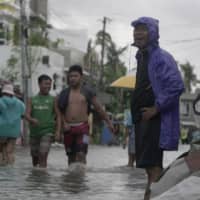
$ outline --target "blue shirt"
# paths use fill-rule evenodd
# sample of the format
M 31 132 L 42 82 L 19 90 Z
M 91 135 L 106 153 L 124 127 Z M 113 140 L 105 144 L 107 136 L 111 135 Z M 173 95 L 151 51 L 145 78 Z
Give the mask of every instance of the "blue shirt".
M 126 127 L 133 126 L 132 118 L 130 110 L 125 110 L 124 113 L 124 124 Z
M 21 128 L 21 119 L 22 113 L 23 115 L 25 111 L 25 107 L 24 103 L 15 97 L 12 97 L 4 96 L 0 98 L 0 137 L 11 137 L 15 138 L 19 137 Z

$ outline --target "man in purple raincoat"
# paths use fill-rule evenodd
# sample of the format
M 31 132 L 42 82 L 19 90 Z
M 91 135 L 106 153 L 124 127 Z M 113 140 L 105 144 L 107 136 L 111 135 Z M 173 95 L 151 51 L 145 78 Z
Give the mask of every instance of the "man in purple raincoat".
M 179 129 L 179 98 L 184 89 L 184 85 L 176 63 L 173 57 L 167 52 L 159 47 L 159 41 L 158 43 L 159 35 L 158 20 L 148 17 L 142 17 L 130 23 L 134 29 L 133 35 L 134 39 L 133 45 L 137 47 L 138 51 L 136 55 L 137 63 L 136 85 L 132 97 L 132 106 L 131 110 L 134 117 L 135 128 L 136 154 L 136 167 L 145 169 L 147 174 L 148 180 L 144 198 L 145 200 L 149 200 L 150 189 L 149 189 L 152 182 L 156 181 L 162 172 L 163 150 L 177 150 L 180 130 Z

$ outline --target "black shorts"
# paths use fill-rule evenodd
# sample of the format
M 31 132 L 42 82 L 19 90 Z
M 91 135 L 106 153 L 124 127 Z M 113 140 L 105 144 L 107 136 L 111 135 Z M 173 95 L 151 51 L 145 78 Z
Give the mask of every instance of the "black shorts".
M 148 121 L 139 121 L 135 123 L 135 131 L 136 151 L 136 167 L 141 168 L 146 168 L 158 166 L 158 167 L 162 167 L 163 155 L 163 151 L 159 146 L 160 130 L 160 126 L 161 122 L 160 115 L 157 116 Z

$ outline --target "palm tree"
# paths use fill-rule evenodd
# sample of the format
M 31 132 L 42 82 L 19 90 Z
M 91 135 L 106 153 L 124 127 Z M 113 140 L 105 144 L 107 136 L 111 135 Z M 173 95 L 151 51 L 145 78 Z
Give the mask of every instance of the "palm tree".
M 93 46 L 92 41 L 93 40 L 89 40 L 88 43 L 87 47 L 87 51 L 84 57 L 84 65 L 86 70 L 90 73 L 91 77 L 92 78 L 88 81 L 94 85 L 98 84 L 97 83 L 98 69 L 99 71 L 100 65 L 99 58 L 98 54 L 95 49 L 95 46 Z
M 106 48 L 109 47 L 112 41 L 111 35 L 109 33 L 101 31 L 99 31 L 96 35 L 96 39 L 95 44 L 98 45 L 102 45 L 103 41 L 104 38 L 104 44 Z M 104 33 L 104 37 L 103 35 Z
M 112 38 L 109 33 L 105 32 L 104 35 L 105 56 L 105 63 L 104 61 L 105 70 L 103 70 L 103 74 L 104 80 L 103 84 L 105 84 L 105 78 L 107 83 L 110 82 L 111 82 L 117 78 L 125 74 L 125 69 L 126 69 L 123 62 L 121 61 L 120 56 L 126 51 L 127 47 L 117 48 L 117 45 L 113 42 Z M 103 31 L 99 31 L 96 35 L 96 45 L 102 45 L 103 35 Z
M 88 42 L 87 49 L 87 51 L 84 57 L 84 64 L 87 70 L 91 73 L 95 73 L 97 66 L 98 68 L 99 62 L 99 57 L 95 49 L 95 46 L 92 45 L 92 41 L 91 38 Z
M 110 45 L 107 49 L 107 65 L 111 67 L 116 75 L 117 71 L 118 73 L 118 67 L 122 66 L 123 65 L 125 64 L 121 62 L 120 56 L 127 50 L 127 46 L 123 47 L 117 49 L 117 48 L 116 44 L 112 41 L 111 41 Z M 120 75 L 122 75 L 121 73 Z

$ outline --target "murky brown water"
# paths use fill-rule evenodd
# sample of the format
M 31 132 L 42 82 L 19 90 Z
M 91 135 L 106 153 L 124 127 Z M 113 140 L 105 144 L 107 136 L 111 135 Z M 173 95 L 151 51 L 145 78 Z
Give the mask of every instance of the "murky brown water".
M 45 171 L 40 171 L 32 168 L 28 148 L 17 148 L 16 161 L 14 167 L 0 167 L 0 200 L 39 200 L 37 199 L 46 200 L 54 200 L 58 199 L 63 200 L 69 199 L 78 200 L 128 200 L 132 199 L 137 200 L 142 199 L 143 195 L 143 189 L 145 185 L 145 177 L 143 171 L 137 169 L 133 169 L 125 167 L 127 163 L 127 150 L 124 150 L 120 147 L 94 146 L 90 146 L 88 157 L 88 164 L 85 173 L 71 173 L 67 166 L 67 161 L 63 148 L 52 148 L 49 158 L 48 169 Z

